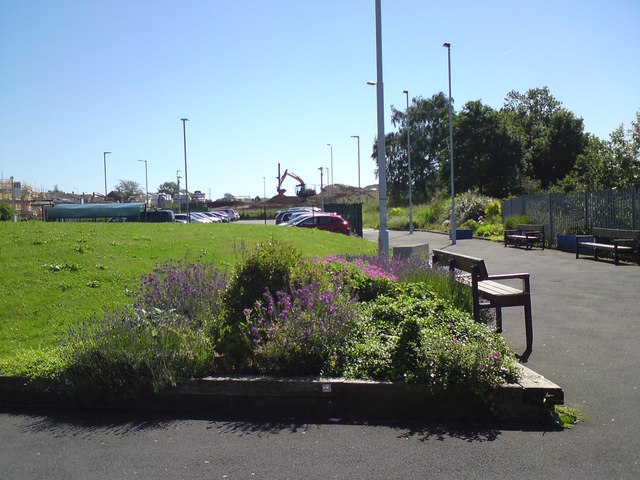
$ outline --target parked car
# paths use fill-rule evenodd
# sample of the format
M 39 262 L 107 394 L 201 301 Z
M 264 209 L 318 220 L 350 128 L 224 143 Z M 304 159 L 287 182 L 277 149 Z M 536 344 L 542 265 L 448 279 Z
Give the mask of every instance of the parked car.
M 221 211 L 226 213 L 229 217 L 231 221 L 236 221 L 240 219 L 240 214 L 236 211 L 233 209 L 218 209 L 218 211 Z
M 212 223 L 212 220 L 205 216 L 201 216 L 196 213 L 198 212 L 192 212 L 190 215 L 190 222 L 189 222 L 189 218 L 187 214 L 175 214 L 175 221 L 181 223 L 208 223 Z
M 315 213 L 315 214 L 302 217 L 290 225 L 303 228 L 316 228 L 322 230 L 349 235 L 351 234 L 350 223 L 339 215 L 330 213 Z
M 227 221 L 228 221 L 228 219 L 224 219 L 220 216 L 216 214 L 213 212 L 197 212 L 204 215 L 210 219 L 215 223 L 221 223 Z
M 321 212 L 321 209 L 317 207 L 293 207 L 278 213 L 275 218 L 276 224 L 277 225 L 285 222 L 289 222 L 292 217 L 300 214 L 316 212 Z

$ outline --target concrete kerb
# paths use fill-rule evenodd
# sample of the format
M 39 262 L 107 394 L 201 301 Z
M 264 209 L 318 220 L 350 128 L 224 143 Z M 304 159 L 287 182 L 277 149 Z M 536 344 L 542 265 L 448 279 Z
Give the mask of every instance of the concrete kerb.
M 484 420 L 488 419 L 529 424 L 538 424 L 549 418 L 550 398 L 555 404 L 564 402 L 564 393 L 560 387 L 522 365 L 522 374 L 519 383 L 499 386 L 492 394 L 489 402 L 485 402 L 467 391 L 459 390 L 434 395 L 418 384 L 350 380 L 330 378 L 291 378 L 244 376 L 212 377 L 185 381 L 176 387 L 153 393 L 151 389 L 134 398 L 124 400 L 105 402 L 75 395 L 69 388 L 57 381 L 28 379 L 12 377 L 0 377 L 0 407 L 86 408 L 165 411 L 183 414 L 245 414 L 284 417 L 348 418 L 369 420 Z

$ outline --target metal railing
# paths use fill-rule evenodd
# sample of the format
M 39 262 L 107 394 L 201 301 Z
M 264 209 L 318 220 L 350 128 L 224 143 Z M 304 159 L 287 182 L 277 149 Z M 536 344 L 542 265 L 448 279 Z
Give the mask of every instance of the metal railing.
M 555 242 L 557 234 L 570 234 L 589 233 L 592 227 L 627 229 L 635 230 L 640 229 L 640 189 L 635 187 L 601 192 L 588 192 L 572 194 L 527 195 L 507 200 L 502 203 L 503 221 L 510 217 L 518 215 L 526 215 L 534 223 L 544 224 L 551 242 Z

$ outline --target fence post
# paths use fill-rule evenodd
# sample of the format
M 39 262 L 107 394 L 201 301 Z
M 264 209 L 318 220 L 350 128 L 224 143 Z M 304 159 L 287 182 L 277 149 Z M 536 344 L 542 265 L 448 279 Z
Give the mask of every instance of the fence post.
M 547 241 L 552 242 L 556 237 L 555 233 L 554 216 L 553 217 L 554 206 L 552 203 L 552 198 L 551 194 L 548 194 L 548 204 L 549 226 L 549 236 Z
M 635 230 L 637 229 L 637 223 L 636 219 L 637 215 L 637 201 L 638 199 L 637 194 L 638 188 L 636 187 L 637 188 L 632 188 L 631 192 L 632 194 L 632 229 Z
M 584 232 L 588 232 L 589 230 L 589 200 L 588 196 L 589 194 L 586 190 L 584 193 Z

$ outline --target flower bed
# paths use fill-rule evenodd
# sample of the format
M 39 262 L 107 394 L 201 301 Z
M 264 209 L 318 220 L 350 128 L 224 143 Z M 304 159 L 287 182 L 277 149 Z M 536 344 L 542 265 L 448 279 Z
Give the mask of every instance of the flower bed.
M 211 265 L 182 262 L 163 265 L 144 278 L 132 297 L 132 307 L 98 316 L 71 332 L 70 341 L 63 350 L 65 362 L 60 377 L 68 385 L 91 389 L 91 394 L 109 398 L 135 395 L 151 384 L 156 391 L 178 383 L 180 379 L 232 374 L 333 377 L 421 384 L 434 393 L 463 387 L 481 396 L 499 384 L 514 382 L 518 374 L 517 361 L 501 337 L 482 324 L 472 321 L 468 291 L 451 282 L 447 275 L 431 268 L 426 260 L 414 257 L 400 261 L 383 261 L 377 258 L 327 258 L 303 261 L 291 246 L 271 241 L 251 252 L 228 278 Z

